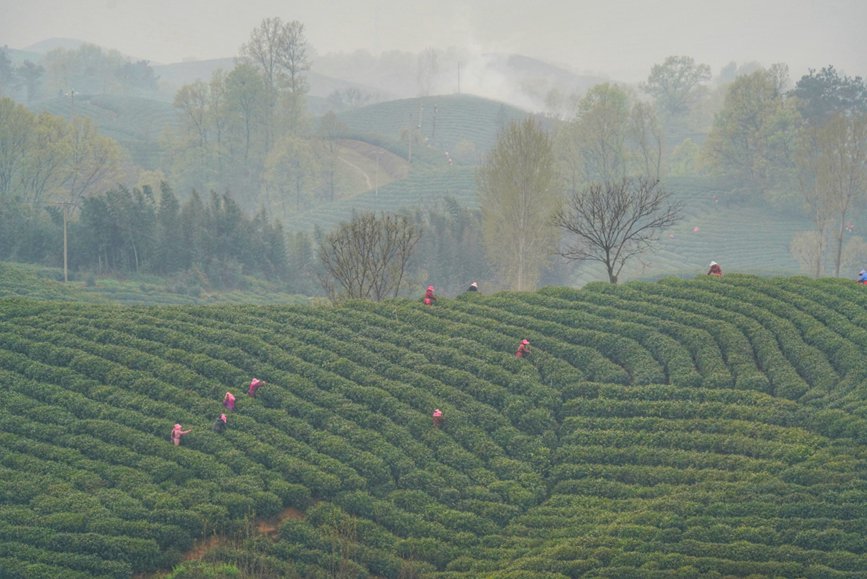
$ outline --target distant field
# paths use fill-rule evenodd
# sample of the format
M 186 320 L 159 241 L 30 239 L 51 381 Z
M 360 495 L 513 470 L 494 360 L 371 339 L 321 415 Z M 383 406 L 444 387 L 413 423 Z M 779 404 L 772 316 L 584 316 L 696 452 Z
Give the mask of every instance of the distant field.
M 722 279 L 679 280 L 566 288 L 442 299 L 432 308 L 413 300 L 350 303 L 340 307 L 256 306 L 125 306 L 0 298 L 0 521 L 0 575 L 7 579 L 151 577 L 180 563 L 222 576 L 323 578 L 330 577 L 532 578 L 603 577 L 865 577 L 867 570 L 867 291 L 850 281 L 728 275 Z M 223 434 L 210 430 L 227 389 L 239 397 Z M 175 422 L 192 430 L 177 448 L 167 438 Z M 253 375 L 268 381 L 255 399 L 243 393 Z M 523 337 L 531 340 L 531 357 L 516 360 L 513 350 Z M 434 407 L 445 412 L 441 431 L 430 424 Z
M 372 189 L 352 197 L 325 204 L 287 219 L 284 224 L 288 231 L 311 231 L 317 226 L 327 231 L 352 218 L 353 211 L 363 210 L 392 212 L 408 209 L 418 209 L 433 206 L 435 202 L 446 197 L 451 197 L 468 207 L 478 207 L 474 167 L 453 166 L 423 167 L 415 169 L 404 179 L 393 181 L 381 187 Z

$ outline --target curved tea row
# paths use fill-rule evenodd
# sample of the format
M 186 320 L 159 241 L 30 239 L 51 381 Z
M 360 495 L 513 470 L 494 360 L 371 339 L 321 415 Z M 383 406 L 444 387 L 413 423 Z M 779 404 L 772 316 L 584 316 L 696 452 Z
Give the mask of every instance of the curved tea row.
M 521 577 L 722 575 L 856 576 L 867 571 L 867 367 L 866 294 L 844 281 L 728 276 L 721 280 L 675 280 L 510 294 L 461 296 L 427 307 L 417 301 L 355 302 L 334 309 L 280 306 L 120 307 L 9 299 L 0 302 L 0 378 L 6 391 L 0 413 L 0 566 L 4 577 L 125 577 L 175 566 L 198 539 L 217 538 L 205 556 L 209 564 L 230 564 L 250 574 L 292 576 L 472 577 L 487 574 Z M 224 434 L 209 429 L 227 389 L 239 395 Z M 193 430 L 178 448 L 167 437 L 175 421 Z M 263 537 L 249 530 L 261 519 L 273 519 L 277 533 Z M 268 381 L 255 399 L 242 394 L 253 375 Z M 515 359 L 514 348 L 525 337 L 532 343 L 530 359 Z M 442 407 L 446 418 L 442 430 L 431 427 L 430 411 Z

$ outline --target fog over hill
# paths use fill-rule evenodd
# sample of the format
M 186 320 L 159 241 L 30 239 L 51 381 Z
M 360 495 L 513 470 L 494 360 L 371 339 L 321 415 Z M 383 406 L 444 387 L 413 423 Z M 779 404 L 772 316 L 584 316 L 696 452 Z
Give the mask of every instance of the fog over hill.
M 793 77 L 831 63 L 848 75 L 866 75 L 867 61 L 861 39 L 862 22 L 867 21 L 867 4 L 859 0 L 832 0 L 820 3 L 809 0 L 728 0 L 669 0 L 662 5 L 632 0 L 614 0 L 605 4 L 548 0 L 506 9 L 501 1 L 484 0 L 468 3 L 446 0 L 435 3 L 387 0 L 355 1 L 337 0 L 327 3 L 286 3 L 273 0 L 252 0 L 241 7 L 225 0 L 152 0 L 142 3 L 107 0 L 29 0 L 0 0 L 0 44 L 20 49 L 52 37 L 78 38 L 159 64 L 232 57 L 249 37 L 250 31 L 267 16 L 300 21 L 317 55 L 345 55 L 364 50 L 377 57 L 394 51 L 416 54 L 430 48 L 443 52 L 454 50 L 465 55 L 521 54 L 543 62 L 553 63 L 578 75 L 603 76 L 631 84 L 645 79 L 651 66 L 670 55 L 688 55 L 711 66 L 715 73 L 730 62 L 788 63 Z M 461 80 L 466 90 L 474 69 L 469 59 Z M 441 69 L 454 81 L 457 74 Z
M 366 96 L 369 103 L 434 94 L 470 94 L 504 102 L 531 112 L 543 111 L 545 95 L 553 89 L 565 94 L 582 94 L 593 85 L 609 79 L 602 76 L 582 75 L 561 66 L 522 54 L 476 53 L 451 49 L 438 55 L 436 68 L 425 88 L 420 87 L 418 75 L 418 54 L 399 51 L 378 55 L 365 51 L 317 55 L 312 58 L 311 70 L 307 74 L 311 97 L 324 99 L 336 92 L 352 88 Z M 159 80 L 161 100 L 171 101 L 178 89 L 197 80 L 208 82 L 216 70 L 230 71 L 235 64 L 235 56 L 215 59 L 191 60 L 167 64 L 151 64 Z M 33 44 L 22 50 L 8 49 L 10 59 L 16 63 L 26 60 L 38 61 L 49 52 L 57 49 L 74 50 L 85 44 L 94 44 L 87 39 L 49 38 Z M 126 56 L 132 60 L 149 60 L 146 55 Z M 110 46 L 101 46 L 106 51 L 117 50 Z

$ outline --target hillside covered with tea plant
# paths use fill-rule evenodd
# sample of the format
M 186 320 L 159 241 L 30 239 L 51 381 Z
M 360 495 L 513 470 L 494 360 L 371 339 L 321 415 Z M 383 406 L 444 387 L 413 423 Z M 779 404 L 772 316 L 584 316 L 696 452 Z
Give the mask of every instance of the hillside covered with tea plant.
M 129 306 L 11 298 L 0 300 L 0 574 L 3 578 L 156 576 L 174 569 L 175 578 L 208 572 L 255 577 L 777 577 L 863 577 L 867 570 L 867 291 L 849 280 L 728 276 L 722 279 L 677 279 L 487 295 L 466 295 L 425 306 L 418 300 L 349 303 L 336 308 L 279 305 Z M 239 399 L 223 434 L 211 430 L 227 389 Z M 175 422 L 191 430 L 178 448 L 168 438 Z M 244 393 L 253 375 L 267 381 L 254 399 Z M 524 337 L 531 342 L 531 357 L 516 360 L 514 350 Z M 430 424 L 435 407 L 446 415 L 441 430 Z

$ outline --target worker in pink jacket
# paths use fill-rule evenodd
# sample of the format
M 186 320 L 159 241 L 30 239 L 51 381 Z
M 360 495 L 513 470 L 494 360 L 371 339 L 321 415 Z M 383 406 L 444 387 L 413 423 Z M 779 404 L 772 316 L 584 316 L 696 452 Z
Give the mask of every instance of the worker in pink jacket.
M 235 408 L 235 396 L 231 392 L 227 391 L 224 397 L 223 402 L 224 407 L 233 412 Z
M 530 355 L 529 342 L 527 339 L 523 339 L 515 354 L 516 358 L 522 358 L 526 357 Z
M 174 445 L 178 447 L 181 443 L 182 436 L 189 434 L 192 430 L 183 430 L 181 424 L 175 424 L 171 433 L 171 439 Z
M 423 300 L 425 305 L 432 305 L 437 299 L 434 294 L 434 286 L 429 285 L 426 290 L 425 296 Z
M 260 386 L 264 385 L 264 381 L 254 377 L 249 384 L 248 393 L 249 396 L 254 397 L 256 396 L 256 392 Z
M 441 410 L 437 408 L 433 412 L 432 416 L 433 426 L 436 428 L 440 428 L 442 424 L 443 420 L 443 414 Z

